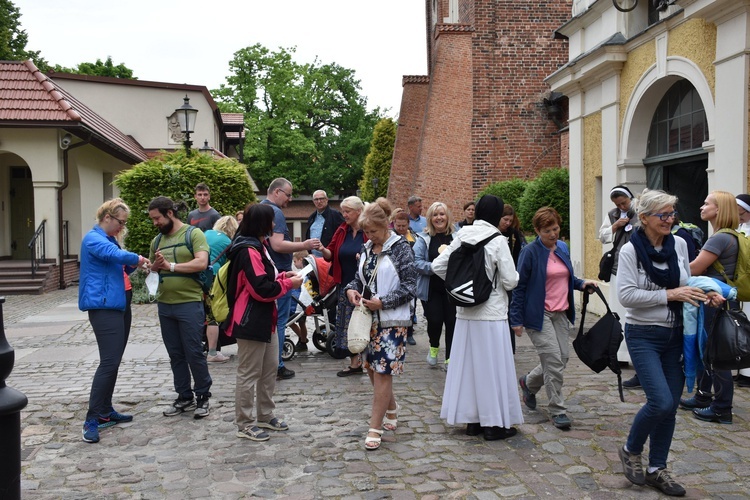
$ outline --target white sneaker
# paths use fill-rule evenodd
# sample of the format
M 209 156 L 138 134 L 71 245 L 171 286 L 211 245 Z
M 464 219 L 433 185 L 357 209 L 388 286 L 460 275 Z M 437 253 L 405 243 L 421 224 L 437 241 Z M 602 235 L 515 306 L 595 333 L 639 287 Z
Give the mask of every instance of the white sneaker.
M 216 352 L 218 353 L 214 356 L 208 355 L 206 359 L 208 363 L 224 363 L 230 361 L 231 357 L 226 356 L 221 353 L 222 352 Z

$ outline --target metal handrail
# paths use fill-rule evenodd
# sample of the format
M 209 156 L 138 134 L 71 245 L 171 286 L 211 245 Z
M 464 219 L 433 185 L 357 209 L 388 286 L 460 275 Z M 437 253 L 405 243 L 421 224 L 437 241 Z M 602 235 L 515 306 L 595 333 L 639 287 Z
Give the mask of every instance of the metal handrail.
M 46 224 L 46 219 L 40 223 L 28 245 L 31 256 L 31 260 L 32 278 L 35 278 L 36 272 L 40 266 L 40 262 L 44 262 L 46 258 L 45 230 Z

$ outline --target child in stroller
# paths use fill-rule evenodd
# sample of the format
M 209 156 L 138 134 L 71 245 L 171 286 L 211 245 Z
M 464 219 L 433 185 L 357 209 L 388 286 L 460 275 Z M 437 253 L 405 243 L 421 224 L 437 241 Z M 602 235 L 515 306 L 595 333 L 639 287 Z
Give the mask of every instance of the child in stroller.
M 295 348 L 295 344 L 287 331 L 282 357 L 285 361 L 291 359 L 294 355 L 296 350 L 306 350 L 307 336 L 306 318 L 311 317 L 314 322 L 314 330 L 312 336 L 313 343 L 318 350 L 325 352 L 328 333 L 335 331 L 335 318 L 336 304 L 338 299 L 337 288 L 329 272 L 330 264 L 322 258 L 310 255 L 305 251 L 294 253 L 293 258 L 294 267 L 301 272 L 305 273 L 307 278 L 303 284 L 300 296 L 293 297 L 292 305 L 293 309 L 287 322 L 286 327 L 298 337 L 300 347 Z

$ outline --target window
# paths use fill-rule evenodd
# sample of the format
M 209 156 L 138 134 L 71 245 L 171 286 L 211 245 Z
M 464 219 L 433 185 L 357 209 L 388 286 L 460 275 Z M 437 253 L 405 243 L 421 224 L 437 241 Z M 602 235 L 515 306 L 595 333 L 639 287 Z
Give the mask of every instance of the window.
M 702 149 L 702 145 L 708 138 L 708 130 L 705 112 L 701 99 L 694 87 L 686 80 L 680 80 L 669 89 L 659 104 L 653 116 L 649 133 L 647 152 L 647 158 Z

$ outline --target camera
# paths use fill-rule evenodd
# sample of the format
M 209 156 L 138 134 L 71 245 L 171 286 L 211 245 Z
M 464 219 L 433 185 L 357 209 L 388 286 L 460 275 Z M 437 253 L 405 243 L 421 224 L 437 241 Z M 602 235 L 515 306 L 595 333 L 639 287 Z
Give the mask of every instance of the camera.
M 66 149 L 71 145 L 72 141 L 72 136 L 69 134 L 65 134 L 60 140 L 60 145 L 61 149 L 65 150 Z

